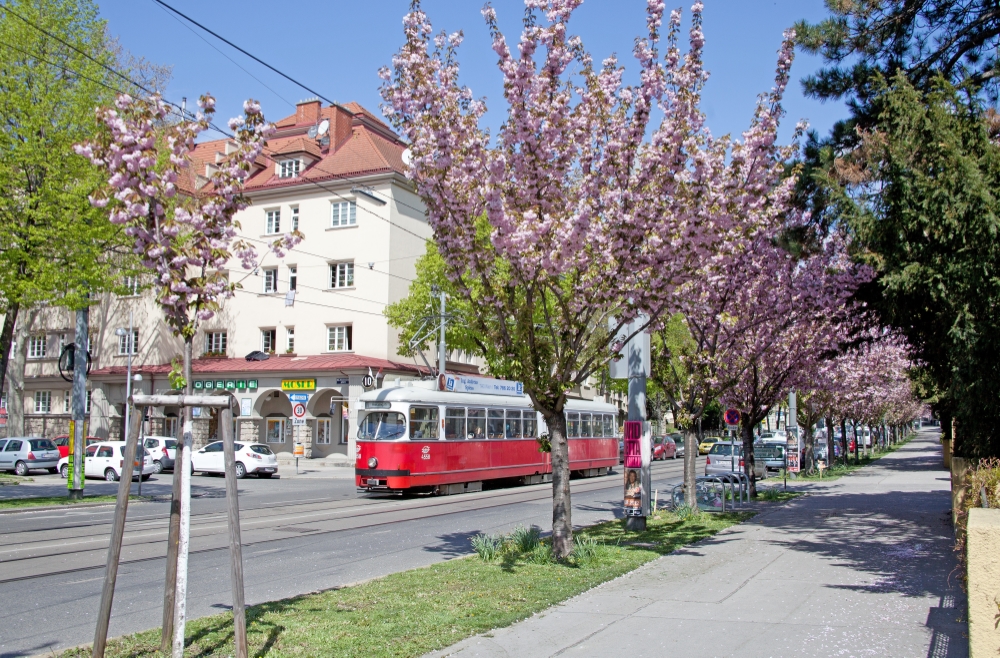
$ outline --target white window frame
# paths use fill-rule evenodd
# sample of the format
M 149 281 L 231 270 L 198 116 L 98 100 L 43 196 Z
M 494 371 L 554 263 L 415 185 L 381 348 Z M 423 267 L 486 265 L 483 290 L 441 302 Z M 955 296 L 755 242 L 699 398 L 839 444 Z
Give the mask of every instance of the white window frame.
M 295 348 L 295 331 L 294 327 L 286 327 L 286 351 L 290 352 L 294 352 Z
M 288 266 L 289 274 L 289 281 L 288 290 L 297 290 L 297 266 L 291 265 Z
M 51 391 L 34 391 L 34 413 L 38 414 L 41 413 L 51 413 Z
M 270 235 L 280 234 L 281 230 L 280 231 L 281 222 L 281 212 L 279 207 L 275 209 L 269 209 L 265 211 L 266 215 L 265 228 L 265 234 Z
M 277 333 L 275 328 L 263 328 L 260 330 L 261 340 L 261 351 L 266 352 L 276 352 L 276 347 Z
M 91 414 L 91 409 L 92 391 L 87 389 L 86 394 L 86 403 L 85 414 Z
M 139 277 L 135 276 L 126 276 L 124 279 L 123 284 L 127 291 L 124 297 L 135 297 L 140 295 L 141 282 Z
M 331 437 L 333 424 L 332 423 L 333 418 L 327 417 L 321 417 L 316 419 L 316 443 L 319 445 L 328 445 L 332 443 Z
M 356 201 L 335 201 L 331 203 L 331 228 L 339 228 L 356 225 L 357 206 Z
M 37 359 L 46 358 L 47 354 L 47 336 L 43 334 L 41 335 L 33 335 L 29 337 L 28 354 L 28 359 Z
M 299 223 L 300 215 L 299 206 L 291 206 L 291 221 L 290 225 L 292 231 L 296 231 L 299 227 Z
M 286 443 L 287 423 L 288 418 L 272 416 L 264 419 L 265 439 L 265 443 L 271 443 L 280 444 Z M 276 441 L 272 440 L 271 433 L 267 430 L 272 422 L 277 424 L 280 428 L 279 433 L 281 441 Z
M 330 264 L 330 289 L 345 289 L 354 288 L 354 278 L 355 270 L 353 261 L 345 261 Z
M 278 178 L 295 178 L 300 175 L 302 168 L 301 160 L 297 159 L 289 159 L 278 162 Z
M 117 353 L 119 356 L 136 355 L 137 353 L 137 347 L 139 340 L 139 329 L 133 329 L 131 340 L 131 345 L 127 344 L 130 342 L 128 333 L 121 336 L 117 336 L 118 340 L 118 349 Z M 131 352 L 127 351 L 130 346 L 131 348 Z
M 219 352 L 223 353 L 227 352 L 228 344 L 228 336 L 226 331 L 211 331 L 205 333 L 205 340 L 206 352 Z
M 349 352 L 353 351 L 353 324 L 343 324 L 341 325 L 331 325 L 327 327 L 328 331 L 328 339 L 327 352 Z
M 71 403 L 72 395 L 71 391 L 66 391 L 64 395 L 64 399 L 63 412 L 65 414 L 69 414 L 71 409 Z
M 263 293 L 266 294 L 278 293 L 278 268 L 267 268 L 263 270 Z

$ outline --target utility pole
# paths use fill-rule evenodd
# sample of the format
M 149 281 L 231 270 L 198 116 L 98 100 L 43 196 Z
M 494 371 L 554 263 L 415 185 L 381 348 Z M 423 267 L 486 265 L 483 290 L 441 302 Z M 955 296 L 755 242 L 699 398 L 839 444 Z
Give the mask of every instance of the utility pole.
M 446 293 L 442 289 L 439 294 L 440 296 L 440 330 L 438 350 L 438 360 L 439 376 L 445 374 L 446 370 Z
M 70 432 L 71 456 L 70 476 L 68 482 L 70 500 L 79 500 L 83 499 L 84 481 L 84 462 L 86 427 L 86 386 L 89 349 L 89 309 L 85 307 L 77 311 L 76 318 L 72 389 L 72 416 Z

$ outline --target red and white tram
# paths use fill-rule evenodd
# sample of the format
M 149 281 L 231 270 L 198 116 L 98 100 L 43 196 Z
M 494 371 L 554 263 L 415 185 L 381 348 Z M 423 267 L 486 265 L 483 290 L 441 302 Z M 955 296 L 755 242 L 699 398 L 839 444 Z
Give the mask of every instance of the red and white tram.
M 514 478 L 524 483 L 548 482 L 552 473 L 550 454 L 539 452 L 538 436 L 546 431 L 541 415 L 532 408 L 529 397 L 441 391 L 432 388 L 434 382 L 408 382 L 404 385 L 366 392 L 360 397 L 355 471 L 357 487 L 370 491 L 456 493 L 481 490 L 483 481 Z M 619 463 L 619 440 L 617 434 L 617 408 L 605 402 L 570 400 L 566 403 L 567 428 L 571 471 L 588 476 L 602 475 Z

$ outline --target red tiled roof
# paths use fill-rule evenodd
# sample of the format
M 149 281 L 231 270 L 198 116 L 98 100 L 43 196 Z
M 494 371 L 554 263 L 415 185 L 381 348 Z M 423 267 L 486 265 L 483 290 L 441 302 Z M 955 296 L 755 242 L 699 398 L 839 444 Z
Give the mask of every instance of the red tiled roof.
M 387 125 L 374 114 L 354 101 L 338 107 L 331 106 L 320 108 L 319 117 L 329 122 L 328 136 L 329 142 L 324 148 L 317 139 L 308 137 L 307 132 L 316 122 L 298 122 L 296 113 L 275 122 L 279 132 L 269 140 L 261 159 L 261 168 L 248 179 L 245 186 L 246 191 L 275 188 L 378 173 L 406 173 L 401 155 L 407 146 Z M 207 164 L 215 164 L 217 154 L 224 153 L 226 139 L 198 143 L 191 154 L 192 164 L 187 176 L 181 183 L 182 189 L 191 190 L 203 184 Z M 295 152 L 305 152 L 318 159 L 295 178 L 278 178 L 274 162 Z
M 412 364 L 401 363 L 353 354 L 331 354 L 297 357 L 282 357 L 274 356 L 264 361 L 248 361 L 242 358 L 208 358 L 194 359 L 192 363 L 193 374 L 224 374 L 249 373 L 258 374 L 292 372 L 329 371 L 381 369 L 385 372 L 416 374 L 425 372 L 427 368 L 420 368 Z M 168 374 L 172 369 L 170 364 L 132 366 L 132 372 L 142 374 Z M 127 366 L 111 366 L 94 370 L 89 374 L 93 376 L 110 375 L 127 375 Z

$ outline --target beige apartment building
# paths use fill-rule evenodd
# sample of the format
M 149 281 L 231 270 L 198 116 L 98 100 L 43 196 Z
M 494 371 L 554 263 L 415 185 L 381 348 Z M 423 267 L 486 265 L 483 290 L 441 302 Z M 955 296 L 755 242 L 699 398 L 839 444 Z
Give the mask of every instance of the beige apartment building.
M 258 245 L 258 267 L 246 272 L 235 259 L 227 275 L 241 286 L 215 317 L 203 323 L 195 339 L 194 386 L 197 392 L 229 391 L 240 401 L 239 437 L 269 443 L 275 452 L 291 452 L 294 442 L 303 443 L 307 457 L 353 456 L 356 425 L 355 403 L 369 374 L 378 376 L 376 384 L 426 375 L 424 365 L 397 356 L 398 336 L 382 316 L 385 306 L 406 296 L 415 272 L 415 265 L 432 233 L 424 215 L 424 206 L 404 174 L 405 143 L 383 122 L 356 103 L 323 107 L 318 99 L 299 103 L 295 114 L 276 122 L 277 130 L 245 188 L 252 205 L 238 215 L 240 237 Z M 88 382 L 89 435 L 116 439 L 123 434 L 127 363 L 131 352 L 134 391 L 146 393 L 169 392 L 170 362 L 182 353 L 182 343 L 166 326 L 151 293 L 138 281 L 131 296 L 104 295 L 90 310 L 92 368 Z M 24 393 L 26 433 L 53 437 L 68 430 L 70 384 L 60 377 L 57 364 L 62 345 L 74 341 L 74 314 L 61 309 L 41 308 L 26 340 Z M 204 185 L 214 166 L 231 148 L 226 139 L 200 143 L 193 155 L 193 186 Z M 143 427 L 148 434 L 177 434 L 177 408 L 155 409 Z M 306 238 L 281 259 L 268 251 L 269 240 L 297 228 Z M 207 409 L 196 411 L 196 442 L 200 444 L 216 436 L 215 420 Z M 477 365 L 461 355 L 453 355 L 448 368 L 478 373 Z M 306 405 L 305 418 L 293 418 L 293 399 Z M 253 351 L 268 354 L 267 360 L 247 360 Z

